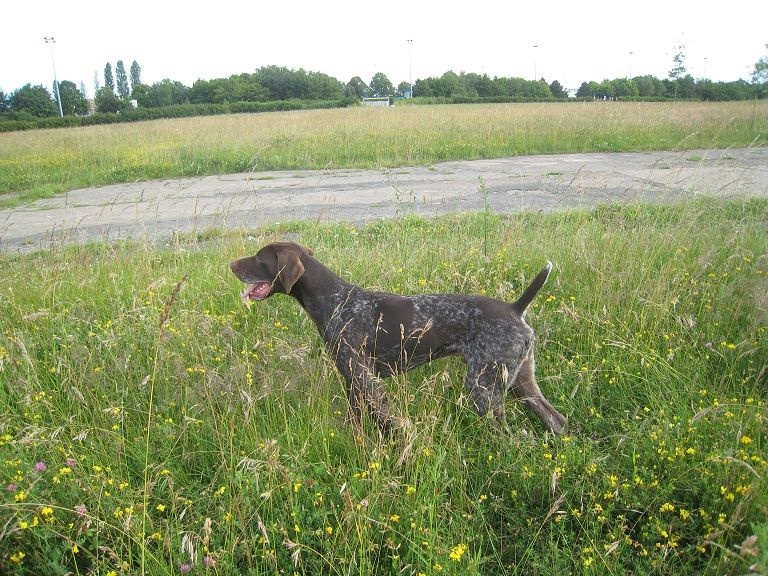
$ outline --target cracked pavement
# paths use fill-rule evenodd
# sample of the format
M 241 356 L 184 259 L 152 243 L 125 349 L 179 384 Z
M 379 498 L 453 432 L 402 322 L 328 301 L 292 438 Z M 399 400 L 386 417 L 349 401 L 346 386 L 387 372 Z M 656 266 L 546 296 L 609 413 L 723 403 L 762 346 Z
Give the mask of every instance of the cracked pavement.
M 202 231 L 210 228 L 251 229 L 271 223 L 295 220 L 346 221 L 359 225 L 372 220 L 408 214 L 435 216 L 449 213 L 483 210 L 486 201 L 493 212 L 549 211 L 591 207 L 603 202 L 667 202 L 700 196 L 768 196 L 768 148 L 735 148 L 637 153 L 599 153 L 526 156 L 485 160 L 444 162 L 427 167 L 405 167 L 382 170 L 305 170 L 258 172 L 138 182 L 78 190 L 11 209 L 0 210 L 0 252 L 22 253 L 63 244 L 143 238 L 153 242 L 163 242 L 176 233 Z

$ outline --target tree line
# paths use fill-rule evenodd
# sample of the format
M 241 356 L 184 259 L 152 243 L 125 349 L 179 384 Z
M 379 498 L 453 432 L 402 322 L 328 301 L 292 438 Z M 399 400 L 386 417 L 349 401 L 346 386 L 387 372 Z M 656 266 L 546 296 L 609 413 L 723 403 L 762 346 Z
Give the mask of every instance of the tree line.
M 265 66 L 254 71 L 210 80 L 198 80 L 190 87 L 168 78 L 148 86 L 141 81 L 141 68 L 135 60 L 127 71 L 122 60 L 117 61 L 114 71 L 109 62 L 103 70 L 103 84 L 95 73 L 93 106 L 89 107 L 85 87 L 66 80 L 54 84 L 53 95 L 42 85 L 26 85 L 7 95 L 0 91 L 0 121 L 30 122 L 59 115 L 59 101 L 63 116 L 83 117 L 93 113 L 125 115 L 127 119 L 142 119 L 163 116 L 151 110 L 176 108 L 175 115 L 190 115 L 239 111 L 253 111 L 323 106 L 345 106 L 367 97 L 413 98 L 429 101 L 463 102 L 470 101 L 508 101 L 565 99 L 571 96 L 583 99 L 662 99 L 739 100 L 765 97 L 768 92 L 768 57 L 763 57 L 755 65 L 752 81 L 718 82 L 694 78 L 686 72 L 684 64 L 685 54 L 682 45 L 675 57 L 668 78 L 660 79 L 649 75 L 609 80 L 584 82 L 572 95 L 557 81 L 529 80 L 513 77 L 490 77 L 486 74 L 445 72 L 442 76 L 417 79 L 412 86 L 404 81 L 395 87 L 383 72 L 376 73 L 368 83 L 357 75 L 345 84 L 327 74 L 276 66 Z

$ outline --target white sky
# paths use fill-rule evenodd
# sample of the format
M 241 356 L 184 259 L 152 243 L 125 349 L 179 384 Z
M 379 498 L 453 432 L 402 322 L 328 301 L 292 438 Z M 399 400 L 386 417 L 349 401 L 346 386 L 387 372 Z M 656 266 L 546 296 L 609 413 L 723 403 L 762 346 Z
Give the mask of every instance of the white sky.
M 367 84 L 376 72 L 384 72 L 394 85 L 412 79 L 439 76 L 449 70 L 501 76 L 557 80 L 567 88 L 577 88 L 584 81 L 649 74 L 666 79 L 677 44 L 685 45 L 687 71 L 696 78 L 707 77 L 716 81 L 749 80 L 753 64 L 768 51 L 768 3 L 764 0 L 697 1 L 689 0 L 642 0 L 629 3 L 621 0 L 534 0 L 524 3 L 513 0 L 472 0 L 465 2 L 422 0 L 336 0 L 328 3 L 316 0 L 221 0 L 211 3 L 134 0 L 123 2 L 7 1 L 0 12 L 0 88 L 7 94 L 28 83 L 51 87 L 53 78 L 50 48 L 42 37 L 54 36 L 53 54 L 58 79 L 82 83 L 92 97 L 95 72 L 102 86 L 105 63 L 123 59 L 127 72 L 135 59 L 141 67 L 141 80 L 148 85 L 168 77 L 191 87 L 195 80 L 225 77 L 269 65 L 323 72 L 344 82 L 359 75 Z

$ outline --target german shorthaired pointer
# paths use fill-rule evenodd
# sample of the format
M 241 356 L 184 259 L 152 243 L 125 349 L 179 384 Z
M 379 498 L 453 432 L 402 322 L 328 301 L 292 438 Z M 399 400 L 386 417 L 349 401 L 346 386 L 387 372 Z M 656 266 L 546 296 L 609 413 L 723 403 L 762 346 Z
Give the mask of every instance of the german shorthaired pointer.
M 523 319 L 526 309 L 545 282 L 551 269 L 550 262 L 543 268 L 516 302 L 508 303 L 477 295 L 450 294 L 406 296 L 367 291 L 345 281 L 313 257 L 310 249 L 291 242 L 274 242 L 263 247 L 256 255 L 235 260 L 230 265 L 234 274 L 248 286 L 242 293 L 243 301 L 259 301 L 277 292 L 292 295 L 306 311 L 318 329 L 332 358 L 347 384 L 352 420 L 359 430 L 362 404 L 367 404 L 370 413 L 383 433 L 388 434 L 396 423 L 387 402 L 381 379 L 448 355 L 462 355 L 467 363 L 466 387 L 478 413 L 482 416 L 491 410 L 499 424 L 504 424 L 504 396 L 507 391 L 525 403 L 553 431 L 560 434 L 568 421 L 542 395 L 534 375 L 534 332 Z

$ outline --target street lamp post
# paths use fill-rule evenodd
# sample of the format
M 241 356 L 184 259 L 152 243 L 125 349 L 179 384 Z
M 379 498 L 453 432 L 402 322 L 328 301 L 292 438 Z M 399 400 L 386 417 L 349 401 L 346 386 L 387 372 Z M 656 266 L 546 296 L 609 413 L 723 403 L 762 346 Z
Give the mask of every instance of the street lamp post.
M 412 98 L 413 96 L 413 92 L 412 69 L 412 54 L 413 40 L 408 38 L 407 42 L 409 46 L 409 87 L 410 85 L 409 97 Z
M 51 57 L 52 65 L 54 76 L 54 83 L 56 95 L 60 116 L 63 117 L 63 111 L 62 107 L 60 89 L 57 78 L 53 53 L 53 44 L 55 44 L 55 37 L 43 37 L 44 41 L 49 47 Z
M 634 53 L 635 52 L 631 51 L 628 53 L 629 57 L 629 74 L 628 78 L 631 82 L 633 76 L 632 75 L 632 58 Z
M 534 76 L 533 80 L 537 82 L 537 67 L 536 50 L 538 47 L 538 45 L 533 45 L 534 53 Z

